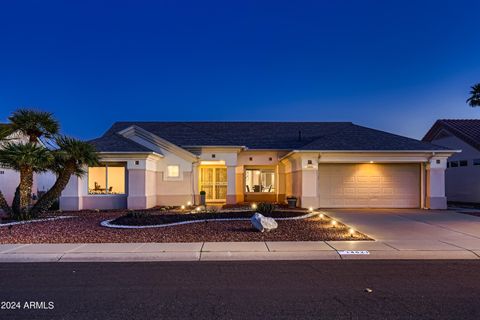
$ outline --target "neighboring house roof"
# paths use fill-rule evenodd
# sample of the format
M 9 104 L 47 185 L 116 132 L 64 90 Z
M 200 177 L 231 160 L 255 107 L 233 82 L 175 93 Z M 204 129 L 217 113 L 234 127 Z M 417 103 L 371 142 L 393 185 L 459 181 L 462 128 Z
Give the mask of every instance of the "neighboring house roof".
M 435 123 L 422 139 L 424 141 L 429 142 L 433 141 L 442 130 L 446 130 L 451 133 L 463 140 L 477 149 L 480 150 L 480 119 L 439 119 Z
M 103 136 L 91 141 L 99 151 L 112 152 L 130 152 L 151 150 L 119 135 L 118 132 L 133 126 L 137 126 L 162 138 L 180 147 L 211 146 L 244 146 L 250 149 L 293 150 L 376 150 L 426 151 L 433 150 L 447 150 L 447 148 L 416 140 L 356 125 L 350 122 L 116 122 Z

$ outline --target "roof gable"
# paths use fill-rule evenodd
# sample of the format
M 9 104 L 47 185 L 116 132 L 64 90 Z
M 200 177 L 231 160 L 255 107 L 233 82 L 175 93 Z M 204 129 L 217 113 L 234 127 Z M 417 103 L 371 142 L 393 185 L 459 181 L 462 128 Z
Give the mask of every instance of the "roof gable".
M 430 142 L 437 138 L 440 138 L 443 133 L 441 133 L 445 130 L 456 136 L 477 149 L 480 150 L 480 119 L 439 119 L 435 123 L 425 135 L 422 140 L 423 141 Z

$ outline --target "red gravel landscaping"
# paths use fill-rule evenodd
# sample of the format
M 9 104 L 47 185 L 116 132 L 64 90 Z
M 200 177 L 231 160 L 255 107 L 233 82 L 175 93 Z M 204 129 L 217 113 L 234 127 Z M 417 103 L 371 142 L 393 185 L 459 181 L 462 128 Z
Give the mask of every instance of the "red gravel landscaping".
M 332 228 L 328 218 L 322 219 L 316 217 L 300 220 L 278 221 L 278 229 L 268 233 L 262 233 L 255 230 L 249 221 L 215 222 L 196 223 L 192 224 L 159 228 L 137 229 L 113 229 L 100 226 L 100 221 L 117 218 L 126 214 L 126 211 L 115 211 L 103 212 L 84 211 L 80 212 L 64 212 L 56 215 L 68 215 L 77 216 L 74 218 L 45 222 L 31 223 L 9 227 L 0 227 L 0 243 L 102 243 L 141 242 L 207 242 L 230 241 L 315 241 L 338 240 L 373 240 L 356 231 L 352 238 L 348 232 L 348 227 L 339 223 L 336 228 Z

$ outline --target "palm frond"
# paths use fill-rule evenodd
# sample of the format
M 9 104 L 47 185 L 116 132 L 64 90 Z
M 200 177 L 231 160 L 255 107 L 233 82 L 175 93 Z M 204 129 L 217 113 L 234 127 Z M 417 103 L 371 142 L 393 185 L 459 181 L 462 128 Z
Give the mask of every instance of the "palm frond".
M 0 150 L 0 166 L 18 171 L 19 171 L 23 168 L 31 168 L 35 172 L 44 172 L 48 170 L 53 160 L 52 152 L 44 147 L 34 143 L 16 143 L 8 142 L 4 144 Z
M 19 131 L 28 136 L 31 142 L 38 140 L 40 137 L 53 138 L 59 132 L 60 128 L 59 122 L 54 118 L 52 113 L 29 109 L 20 109 L 16 111 L 9 117 L 10 125 L 13 131 Z
M 471 87 L 470 96 L 466 101 L 471 107 L 475 107 L 480 106 L 480 83 L 477 83 Z

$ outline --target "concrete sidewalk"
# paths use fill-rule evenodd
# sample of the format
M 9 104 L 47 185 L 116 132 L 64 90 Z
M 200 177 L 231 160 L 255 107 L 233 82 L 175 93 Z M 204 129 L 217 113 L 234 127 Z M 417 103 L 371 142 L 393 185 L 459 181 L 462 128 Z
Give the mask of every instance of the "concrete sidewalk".
M 157 261 L 223 261 L 246 260 L 337 260 L 360 259 L 480 259 L 480 248 L 472 250 L 467 246 L 452 245 L 441 241 L 397 241 L 392 242 L 382 241 L 328 241 L 284 242 L 223 242 L 177 243 L 113 243 L 91 244 L 4 244 L 0 245 L 0 262 L 94 262 Z

